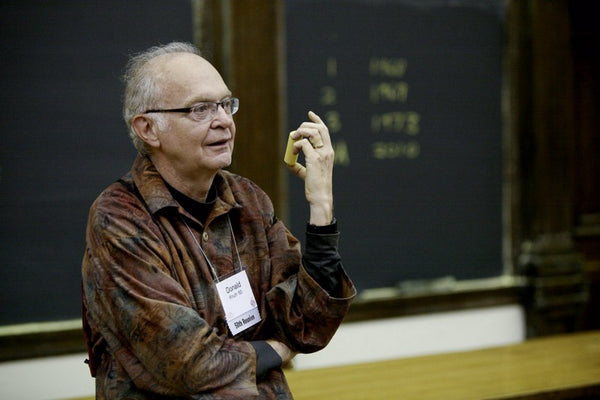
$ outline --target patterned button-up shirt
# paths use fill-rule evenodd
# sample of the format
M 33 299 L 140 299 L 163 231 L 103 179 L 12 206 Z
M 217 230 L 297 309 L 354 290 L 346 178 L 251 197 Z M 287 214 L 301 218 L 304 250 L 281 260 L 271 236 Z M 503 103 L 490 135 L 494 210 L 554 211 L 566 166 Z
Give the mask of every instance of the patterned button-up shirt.
M 198 221 L 176 202 L 150 160 L 140 156 L 126 176 L 106 189 L 91 206 L 86 237 L 86 250 L 82 266 L 84 331 L 87 337 L 92 372 L 96 377 L 96 399 L 159 399 L 170 398 L 193 399 L 287 399 L 292 397 L 281 369 L 270 370 L 259 382 L 256 377 L 256 354 L 250 341 L 276 339 L 298 352 L 311 352 L 324 348 L 343 319 L 356 290 L 340 264 L 335 281 L 339 282 L 334 295 L 323 289 L 303 266 L 299 242 L 274 215 L 272 203 L 266 194 L 249 180 L 225 171 L 217 174 L 217 200 L 206 221 Z M 236 248 L 251 285 L 262 319 L 260 323 L 233 337 L 228 330 L 211 269 L 204 256 L 203 251 L 220 277 L 239 270 Z

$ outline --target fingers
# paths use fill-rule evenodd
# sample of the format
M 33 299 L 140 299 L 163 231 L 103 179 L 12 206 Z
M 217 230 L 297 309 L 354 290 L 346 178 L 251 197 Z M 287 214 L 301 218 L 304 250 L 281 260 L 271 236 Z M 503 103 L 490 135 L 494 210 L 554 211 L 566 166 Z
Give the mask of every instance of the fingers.
M 294 164 L 296 165 L 290 165 L 286 164 L 287 168 L 296 176 L 303 180 L 305 180 L 306 176 L 306 167 L 305 167 L 299 163 Z
M 307 168 L 309 164 L 314 165 L 317 163 L 327 163 L 333 156 L 333 150 L 331 146 L 331 141 L 328 129 L 324 122 L 316 113 L 309 111 L 308 116 L 310 120 L 302 123 L 297 130 L 290 133 L 291 137 L 294 141 L 291 154 L 295 157 L 292 162 L 292 156 L 286 158 L 286 166 L 296 176 L 306 181 L 307 173 Z M 296 161 L 297 156 L 300 152 L 304 153 L 307 162 L 306 167 Z M 288 153 L 288 149 L 286 149 L 286 154 Z M 315 168 L 314 166 L 309 168 Z
M 308 123 L 303 123 L 296 131 L 296 132 L 293 136 L 296 141 L 298 141 L 303 138 L 307 140 L 311 144 L 313 148 L 321 148 L 324 146 L 324 142 L 322 136 L 317 128 L 314 128 L 308 125 Z
M 300 125 L 293 137 L 296 141 L 302 137 L 308 139 L 314 149 L 319 149 L 331 143 L 328 130 L 326 126 L 319 116 L 310 110 L 308 116 L 311 122 L 305 122 Z
M 309 111 L 308 116 L 313 122 L 317 124 L 317 128 L 319 133 L 319 138 L 321 141 L 321 145 L 313 144 L 317 148 L 323 147 L 325 144 L 330 145 L 331 141 L 328 129 L 326 125 L 322 120 L 315 112 Z
M 298 155 L 301 151 L 304 154 L 307 167 L 312 162 L 309 160 L 312 160 L 313 165 L 315 160 L 319 160 L 327 153 L 327 149 L 323 149 L 324 145 L 322 143 L 320 148 L 316 148 L 309 138 L 306 138 L 295 141 L 293 145 L 293 153 Z M 307 168 L 295 160 L 294 164 L 286 163 L 287 168 L 298 177 L 305 180 L 307 173 Z
M 324 145 L 323 141 L 321 137 L 322 136 L 317 136 L 319 137 L 315 137 L 315 139 L 310 141 L 315 149 L 322 148 Z

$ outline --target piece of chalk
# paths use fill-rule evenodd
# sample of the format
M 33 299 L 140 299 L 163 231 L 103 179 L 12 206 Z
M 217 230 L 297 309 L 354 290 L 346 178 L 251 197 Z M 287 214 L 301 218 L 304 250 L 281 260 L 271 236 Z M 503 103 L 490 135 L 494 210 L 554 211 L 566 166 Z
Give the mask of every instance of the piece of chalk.
M 290 132 L 290 134 L 288 138 L 286 149 L 284 157 L 284 161 L 287 165 L 294 166 L 296 163 L 298 158 L 298 154 L 294 154 L 293 150 L 293 146 L 296 141 L 292 138 L 292 134 L 295 132 Z

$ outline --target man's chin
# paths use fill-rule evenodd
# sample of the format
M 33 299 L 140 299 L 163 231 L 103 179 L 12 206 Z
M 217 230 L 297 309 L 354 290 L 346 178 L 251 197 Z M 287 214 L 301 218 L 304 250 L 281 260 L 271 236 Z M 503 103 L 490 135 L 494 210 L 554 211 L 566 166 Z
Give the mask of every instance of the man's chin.
M 228 156 L 222 155 L 214 159 L 214 165 L 215 169 L 224 169 L 229 167 L 232 163 L 232 159 L 231 154 L 227 155 Z
M 206 165 L 206 167 L 216 170 L 229 167 L 232 162 L 232 151 L 230 147 L 220 146 L 218 147 L 214 147 L 208 150 L 207 152 L 206 148 L 202 156 L 203 160 L 198 160 Z

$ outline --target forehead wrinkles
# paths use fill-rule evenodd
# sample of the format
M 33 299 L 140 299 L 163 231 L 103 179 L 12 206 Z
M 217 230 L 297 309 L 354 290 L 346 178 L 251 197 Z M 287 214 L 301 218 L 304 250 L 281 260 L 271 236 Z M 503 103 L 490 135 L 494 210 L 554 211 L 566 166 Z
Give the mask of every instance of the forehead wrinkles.
M 210 63 L 199 56 L 187 53 L 173 53 L 163 55 L 156 58 L 153 68 L 157 84 L 162 88 L 163 95 L 170 101 L 187 102 L 191 101 L 214 100 L 230 93 L 218 72 Z

